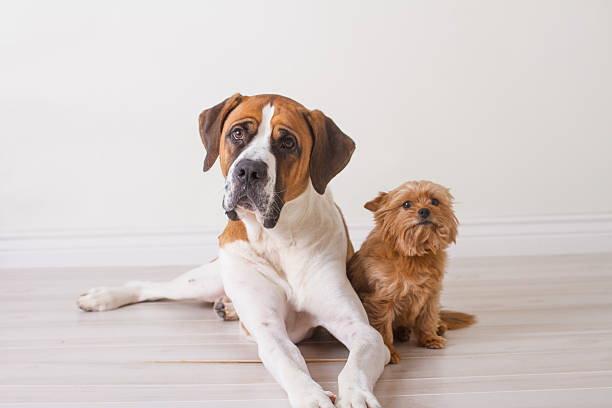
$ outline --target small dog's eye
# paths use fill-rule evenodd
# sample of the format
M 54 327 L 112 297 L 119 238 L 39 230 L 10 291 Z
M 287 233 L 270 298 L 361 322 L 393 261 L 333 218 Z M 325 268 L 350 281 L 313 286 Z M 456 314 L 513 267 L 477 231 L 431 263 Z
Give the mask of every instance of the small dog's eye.
M 411 201 L 405 201 L 403 204 L 403 208 L 407 209 L 411 207 L 412 205 Z
M 238 126 L 239 127 L 235 127 L 231 132 L 231 135 L 233 139 L 237 141 L 241 141 L 244 140 L 245 134 L 245 132 L 243 128 Z
M 435 198 L 432 198 L 431 200 L 431 204 L 435 206 L 438 206 L 439 204 L 439 200 Z

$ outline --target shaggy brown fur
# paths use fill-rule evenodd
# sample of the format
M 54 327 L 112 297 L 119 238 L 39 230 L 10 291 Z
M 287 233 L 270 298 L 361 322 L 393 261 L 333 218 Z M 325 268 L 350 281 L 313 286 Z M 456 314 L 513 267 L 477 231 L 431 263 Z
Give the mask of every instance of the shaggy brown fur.
M 447 188 L 428 181 L 410 181 L 387 193 L 381 193 L 373 200 L 365 204 L 365 208 L 374 212 L 376 226 L 361 247 L 348 263 L 348 273 L 352 284 L 362 300 L 369 317 L 370 324 L 380 332 L 391 353 L 391 363 L 398 363 L 401 357 L 393 345 L 394 333 L 397 341 L 406 341 L 413 331 L 419 345 L 429 348 L 444 348 L 446 340 L 441 335 L 448 329 L 455 329 L 468 326 L 475 322 L 474 316 L 462 313 L 439 310 L 439 299 L 447 259 L 445 249 L 456 240 L 458 222 L 452 207 L 453 198 Z

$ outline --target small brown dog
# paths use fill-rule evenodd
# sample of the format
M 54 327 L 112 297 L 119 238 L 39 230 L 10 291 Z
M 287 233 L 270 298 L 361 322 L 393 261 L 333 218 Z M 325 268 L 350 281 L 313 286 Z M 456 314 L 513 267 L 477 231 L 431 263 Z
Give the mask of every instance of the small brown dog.
M 444 348 L 446 340 L 441 336 L 448 329 L 455 329 L 468 326 L 475 322 L 474 316 L 462 313 L 439 310 L 439 302 L 447 256 L 445 250 L 456 238 L 458 222 L 452 207 L 453 198 L 448 189 L 440 185 L 427 181 L 410 181 L 387 193 L 381 193 L 373 200 L 366 203 L 365 208 L 373 212 L 376 225 L 363 244 L 348 263 L 348 274 L 352 284 L 359 295 L 367 312 L 370 324 L 380 332 L 391 353 L 391 363 L 398 363 L 401 357 L 393 345 L 394 331 L 398 341 L 407 341 L 412 330 L 415 334 L 419 345 L 429 348 Z

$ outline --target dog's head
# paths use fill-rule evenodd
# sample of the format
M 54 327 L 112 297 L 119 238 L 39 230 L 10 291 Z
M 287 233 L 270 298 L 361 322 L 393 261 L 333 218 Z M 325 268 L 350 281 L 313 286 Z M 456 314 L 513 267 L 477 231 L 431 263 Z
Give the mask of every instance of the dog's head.
M 200 135 L 207 152 L 204 164 L 204 171 L 209 170 L 219 156 L 221 168 L 226 180 L 223 207 L 230 219 L 237 220 L 246 213 L 253 213 L 264 228 L 274 228 L 280 216 L 284 203 L 297 198 L 311 183 L 317 193 L 323 194 L 329 181 L 346 166 L 355 148 L 354 142 L 337 127 L 333 121 L 318 110 L 309 110 L 293 100 L 277 95 L 244 96 L 236 94 L 219 104 L 202 112 L 199 118 Z
M 447 188 L 429 181 L 409 181 L 387 193 L 381 193 L 374 199 L 365 204 L 365 208 L 373 212 L 376 223 L 376 228 L 379 228 L 385 241 L 394 246 L 397 251 L 407 256 L 419 256 L 445 249 L 454 242 L 457 234 L 458 221 L 453 210 L 453 197 Z

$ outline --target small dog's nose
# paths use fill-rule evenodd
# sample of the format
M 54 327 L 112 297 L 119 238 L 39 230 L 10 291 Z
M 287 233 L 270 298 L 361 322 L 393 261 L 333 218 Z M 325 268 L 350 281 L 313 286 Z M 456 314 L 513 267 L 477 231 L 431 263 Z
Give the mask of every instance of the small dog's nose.
M 259 161 L 244 159 L 237 164 L 234 173 L 236 178 L 241 182 L 248 184 L 263 180 L 267 177 L 267 165 L 263 161 Z
M 430 213 L 431 213 L 429 208 L 422 208 L 418 210 L 418 212 L 419 216 L 424 219 L 428 217 L 429 217 Z

